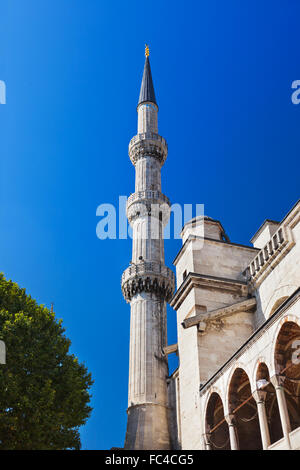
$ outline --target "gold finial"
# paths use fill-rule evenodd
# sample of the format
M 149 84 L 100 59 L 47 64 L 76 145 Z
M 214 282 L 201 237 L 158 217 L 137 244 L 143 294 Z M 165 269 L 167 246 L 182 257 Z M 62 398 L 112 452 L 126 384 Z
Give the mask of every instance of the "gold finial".
M 145 44 L 145 56 L 148 57 L 149 57 L 149 45 L 147 44 Z

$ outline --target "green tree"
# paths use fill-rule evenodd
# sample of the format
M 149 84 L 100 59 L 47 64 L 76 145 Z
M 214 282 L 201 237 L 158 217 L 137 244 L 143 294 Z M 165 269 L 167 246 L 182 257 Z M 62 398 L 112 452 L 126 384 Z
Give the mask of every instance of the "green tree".
M 70 340 L 65 337 L 61 319 L 57 320 L 54 314 L 43 306 L 39 306 L 26 292 L 15 283 L 6 280 L 0 272 L 0 338 L 5 342 L 7 351 L 6 365 L 0 365 L 0 450 L 9 449 L 81 449 L 79 427 L 85 423 L 91 412 L 89 390 L 93 382 L 85 366 L 79 363 L 76 357 L 69 353 Z

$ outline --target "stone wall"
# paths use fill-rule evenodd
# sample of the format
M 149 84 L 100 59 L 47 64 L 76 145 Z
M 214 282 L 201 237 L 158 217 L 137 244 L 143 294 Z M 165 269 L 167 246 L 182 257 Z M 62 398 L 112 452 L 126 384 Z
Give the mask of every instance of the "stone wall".
M 204 237 L 199 236 L 199 227 L 190 225 L 187 230 L 183 229 L 184 244 L 175 260 L 177 280 L 177 291 L 170 303 L 177 312 L 178 348 L 180 364 L 176 377 L 179 393 L 174 393 L 175 377 L 169 396 L 170 404 L 180 412 L 177 416 L 177 437 L 183 449 L 197 449 L 204 448 L 203 434 L 206 433 L 204 419 L 208 397 L 212 390 L 217 390 L 223 400 L 225 414 L 229 413 L 227 397 L 230 378 L 237 367 L 242 367 L 249 375 L 252 391 L 256 388 L 255 376 L 258 364 L 265 360 L 271 375 L 276 374 L 274 362 L 274 342 L 281 324 L 291 318 L 299 322 L 299 302 L 283 312 L 283 317 L 272 324 L 273 316 L 283 302 L 290 298 L 300 285 L 300 202 L 298 202 L 281 223 L 270 232 L 270 237 L 276 236 L 275 228 L 282 229 L 268 257 L 262 245 L 261 250 L 220 240 L 219 222 L 210 220 L 204 223 Z M 187 327 L 185 320 L 197 317 L 194 326 Z M 213 238 L 205 236 L 205 223 L 209 224 L 209 233 Z M 256 259 L 254 275 L 250 265 Z M 265 230 L 263 242 L 268 243 Z M 246 305 L 249 299 L 249 308 L 244 309 L 242 305 Z M 199 395 L 199 387 L 205 387 Z M 294 432 L 296 443 L 298 434 Z M 262 252 L 266 259 L 262 261 Z M 265 323 L 270 326 L 263 329 Z M 234 358 L 239 349 L 238 358 Z M 231 364 L 224 366 L 227 360 Z M 258 334 L 254 332 L 260 327 Z

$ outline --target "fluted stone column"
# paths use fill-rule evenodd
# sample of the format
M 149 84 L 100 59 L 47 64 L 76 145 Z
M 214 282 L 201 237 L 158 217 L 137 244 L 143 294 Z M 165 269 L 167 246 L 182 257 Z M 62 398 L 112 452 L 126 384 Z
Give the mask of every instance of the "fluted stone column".
M 239 450 L 239 447 L 238 443 L 236 426 L 234 414 L 230 414 L 226 416 L 225 417 L 225 418 L 228 424 L 230 441 L 231 450 Z
M 284 378 L 279 375 L 274 375 L 270 380 L 275 388 L 281 423 L 283 433 L 288 449 L 291 449 L 291 446 L 289 434 L 291 430 L 290 420 L 288 410 L 283 383 L 284 385 Z
M 265 403 L 267 392 L 261 390 L 257 390 L 253 392 L 253 396 L 256 402 L 257 406 L 259 422 L 260 427 L 261 437 L 263 448 L 265 450 L 267 450 L 271 443 L 268 423 L 266 411 Z
M 167 384 L 168 368 L 167 358 L 163 353 L 163 349 L 167 344 L 166 304 L 170 299 L 174 290 L 174 273 L 164 265 L 163 230 L 169 219 L 170 205 L 168 198 L 161 193 L 161 168 L 167 156 L 167 145 L 165 140 L 158 135 L 157 120 L 158 109 L 155 98 L 148 56 L 146 60 L 138 109 L 138 133 L 129 143 L 129 155 L 136 171 L 135 192 L 127 200 L 127 216 L 133 230 L 132 263 L 124 272 L 122 278 L 122 289 L 124 297 L 131 307 L 129 377 L 128 408 L 128 418 L 125 445 L 125 449 L 170 449 L 168 413 Z

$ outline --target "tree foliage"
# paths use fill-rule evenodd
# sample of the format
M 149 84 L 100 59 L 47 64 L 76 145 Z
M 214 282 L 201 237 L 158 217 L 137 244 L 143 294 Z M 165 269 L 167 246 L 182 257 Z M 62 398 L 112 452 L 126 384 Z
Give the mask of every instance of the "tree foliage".
M 5 342 L 7 351 L 6 365 L 0 365 L 0 449 L 80 449 L 79 427 L 85 423 L 91 412 L 89 389 L 93 382 L 85 366 L 79 363 L 76 357 L 69 352 L 71 341 L 65 337 L 61 319 L 57 320 L 54 314 L 43 306 L 39 306 L 26 292 L 15 283 L 8 281 L 0 273 L 0 338 Z

